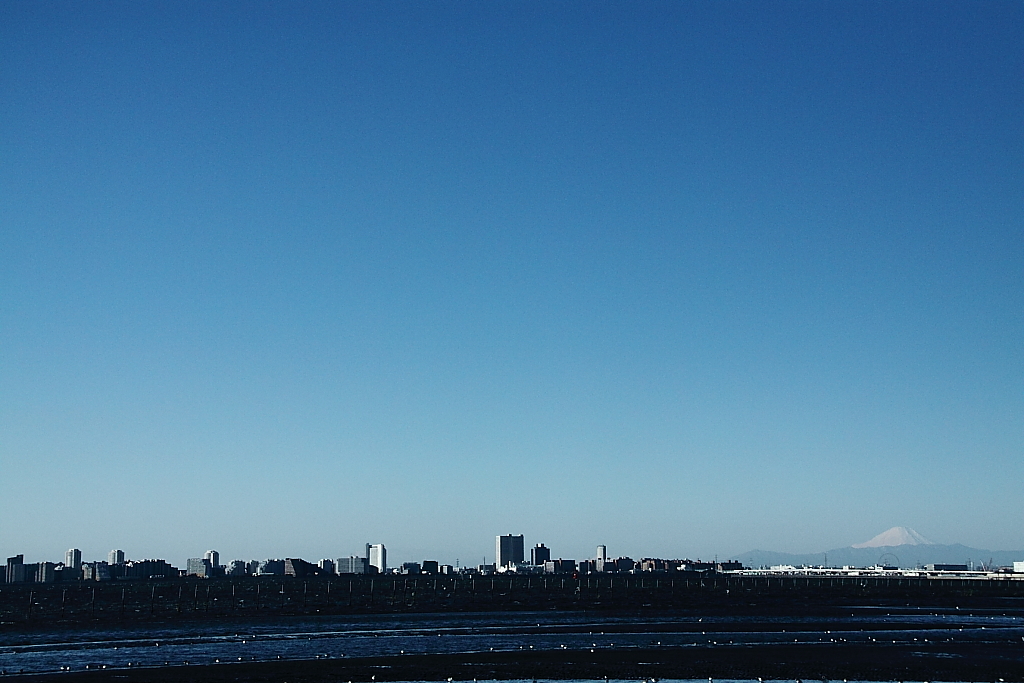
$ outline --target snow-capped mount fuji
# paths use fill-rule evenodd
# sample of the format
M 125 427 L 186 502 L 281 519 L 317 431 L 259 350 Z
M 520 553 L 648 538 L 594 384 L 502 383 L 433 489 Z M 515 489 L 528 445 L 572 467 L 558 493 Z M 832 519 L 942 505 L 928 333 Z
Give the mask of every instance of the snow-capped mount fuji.
M 736 558 L 746 566 L 754 568 L 773 565 L 816 566 L 870 566 L 878 564 L 889 564 L 911 569 L 930 563 L 1004 566 L 1024 560 L 1024 550 L 1012 551 L 994 551 L 969 547 L 961 544 L 945 545 L 932 542 L 914 530 L 906 527 L 896 526 L 865 542 L 817 553 L 797 554 L 755 550 L 740 555 Z
M 890 528 L 890 529 L 876 536 L 870 540 L 862 543 L 852 545 L 851 548 L 869 548 L 892 547 L 907 545 L 934 545 L 936 544 L 927 539 L 912 529 L 906 527 L 899 526 Z

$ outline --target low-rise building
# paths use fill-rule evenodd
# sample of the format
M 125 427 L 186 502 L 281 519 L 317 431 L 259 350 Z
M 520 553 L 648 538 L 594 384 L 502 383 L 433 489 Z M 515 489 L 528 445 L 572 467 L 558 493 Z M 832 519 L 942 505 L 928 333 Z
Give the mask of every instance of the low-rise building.
M 667 571 L 668 567 L 667 563 L 665 560 L 657 558 L 642 558 L 639 563 L 641 571 L 648 572 L 660 572 Z
M 284 575 L 285 571 L 285 561 L 278 559 L 269 559 L 259 563 L 257 574 L 260 575 Z
M 245 576 L 247 573 L 248 563 L 245 561 L 236 559 L 228 563 L 225 568 L 225 575 L 234 577 L 241 576 Z
M 177 577 L 180 573 L 178 569 L 162 559 L 149 559 L 147 560 L 138 560 L 126 562 L 121 569 L 120 577 L 127 579 L 159 579 Z
M 636 563 L 632 558 L 626 557 L 619 557 L 612 561 L 606 561 L 604 570 L 622 573 L 632 571 L 636 567 Z
M 707 562 L 698 560 L 694 561 L 686 559 L 676 568 L 680 571 L 699 572 L 708 572 L 716 570 L 716 563 L 712 562 Z
M 561 559 L 549 560 L 544 563 L 544 572 L 554 574 L 571 574 L 575 572 L 577 568 L 575 561 L 570 559 Z
M 58 566 L 55 572 L 57 582 L 63 582 L 80 581 L 83 577 L 83 572 L 80 565 L 78 568 L 66 566 Z
M 525 563 L 515 563 L 507 565 L 503 567 L 497 567 L 496 570 L 499 573 L 530 574 L 542 574 L 544 570 L 543 564 L 539 566 L 524 562 Z
M 284 562 L 284 573 L 286 576 L 301 577 L 321 576 L 324 572 L 316 565 L 307 561 L 297 558 L 287 558 Z
M 188 558 L 186 568 L 186 576 L 195 576 L 201 578 L 212 578 L 213 567 L 209 559 L 204 558 Z
M 111 573 L 109 564 L 105 561 L 96 561 L 98 562 L 86 563 L 83 564 L 83 579 L 94 581 L 110 581 L 113 577 Z

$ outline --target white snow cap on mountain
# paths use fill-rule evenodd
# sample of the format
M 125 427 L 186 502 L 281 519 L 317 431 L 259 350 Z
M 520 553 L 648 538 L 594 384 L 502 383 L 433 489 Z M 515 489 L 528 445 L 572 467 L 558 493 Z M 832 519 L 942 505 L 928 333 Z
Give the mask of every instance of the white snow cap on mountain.
M 870 548 L 890 546 L 909 545 L 931 545 L 935 543 L 925 538 L 912 529 L 898 526 L 888 530 L 863 543 L 853 544 L 852 548 Z

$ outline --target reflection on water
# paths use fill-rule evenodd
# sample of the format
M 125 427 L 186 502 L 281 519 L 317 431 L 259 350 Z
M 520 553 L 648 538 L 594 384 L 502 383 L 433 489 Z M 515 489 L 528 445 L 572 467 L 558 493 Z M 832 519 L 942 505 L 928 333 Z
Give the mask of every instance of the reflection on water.
M 907 614 L 886 614 L 873 610 L 858 610 L 843 618 L 783 617 L 611 617 L 589 614 L 514 613 L 341 616 L 176 625 L 133 625 L 123 628 L 0 634 L 0 670 L 10 674 L 106 668 L 151 667 L 285 659 L 311 659 L 431 653 L 458 653 L 491 651 L 628 648 L 718 648 L 777 643 L 823 644 L 1024 642 L 1024 617 L 1001 614 L 969 614 L 956 611 L 919 611 Z

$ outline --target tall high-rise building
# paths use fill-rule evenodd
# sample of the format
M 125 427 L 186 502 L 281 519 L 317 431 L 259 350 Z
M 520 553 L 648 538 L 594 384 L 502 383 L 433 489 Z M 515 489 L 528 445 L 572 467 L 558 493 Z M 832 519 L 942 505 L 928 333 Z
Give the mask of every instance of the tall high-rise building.
M 605 564 L 607 560 L 607 553 L 605 545 L 598 545 L 597 548 L 595 564 L 595 571 L 600 572 L 605 572 Z
M 367 544 L 367 558 L 369 566 L 376 567 L 378 573 L 385 574 L 387 569 L 386 550 L 384 544 Z
M 521 535 L 502 535 L 496 536 L 495 557 L 495 563 L 496 567 L 505 567 L 514 564 L 522 564 L 524 561 L 524 537 Z
M 108 556 L 108 564 L 111 565 L 120 564 L 124 563 L 125 559 L 125 553 L 121 550 L 111 550 Z
M 82 566 L 82 557 L 80 549 L 75 548 L 75 549 L 66 550 L 64 566 L 70 568 L 80 570 Z
M 545 562 L 551 559 L 550 549 L 546 547 L 542 542 L 535 547 L 531 549 L 531 564 L 538 566 L 543 566 Z
M 219 555 L 218 551 L 214 550 L 208 550 L 204 555 L 204 559 L 209 560 L 211 567 L 215 568 L 220 566 L 219 563 Z

